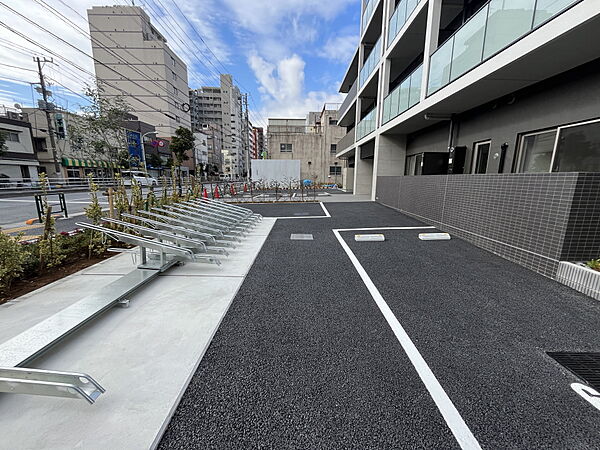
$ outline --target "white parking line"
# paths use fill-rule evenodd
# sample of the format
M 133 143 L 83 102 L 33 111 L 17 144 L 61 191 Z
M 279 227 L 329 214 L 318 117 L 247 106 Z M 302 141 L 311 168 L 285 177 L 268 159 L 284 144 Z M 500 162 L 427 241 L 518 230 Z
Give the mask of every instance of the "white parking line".
M 458 411 L 417 348 L 390 308 L 373 282 L 355 255 L 341 236 L 340 231 L 362 231 L 367 229 L 334 229 L 333 232 L 342 247 L 350 259 L 370 293 L 414 367 L 454 436 L 462 449 L 481 449 L 480 445 L 466 424 Z M 417 227 L 395 227 L 391 229 L 404 230 L 411 230 Z M 391 228 L 378 228 L 382 230 Z M 422 228 L 431 228 L 429 227 L 418 227 Z
M 331 218 L 331 216 L 329 212 L 326 208 L 323 202 L 319 202 L 319 203 L 325 214 L 324 216 L 294 216 L 280 217 L 276 217 L 276 219 L 318 219 Z M 302 204 L 302 201 L 297 203 Z

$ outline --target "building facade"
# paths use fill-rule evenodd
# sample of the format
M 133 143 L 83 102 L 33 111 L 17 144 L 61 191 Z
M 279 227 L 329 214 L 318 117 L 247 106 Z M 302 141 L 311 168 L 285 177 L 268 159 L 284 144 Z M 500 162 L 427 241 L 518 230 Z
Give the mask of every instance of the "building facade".
M 96 75 L 99 87 L 103 88 L 103 95 L 109 97 L 122 96 L 132 109 L 132 113 L 141 120 L 155 126 L 159 137 L 169 138 L 175 134 L 175 130 L 180 126 L 191 129 L 189 109 L 187 66 L 173 51 L 167 44 L 166 40 L 151 23 L 149 17 L 140 6 L 111 6 L 93 7 L 87 11 Z
M 263 157 L 263 153 L 265 150 L 265 144 L 264 129 L 261 127 L 252 127 L 253 139 L 253 146 L 251 150 L 251 159 L 259 159 Z
M 267 130 L 268 151 L 267 159 L 290 160 L 301 160 L 300 172 L 302 180 L 309 179 L 317 183 L 342 183 L 342 169 L 343 161 L 336 157 L 338 140 L 346 133 L 343 127 L 337 126 L 337 108 L 326 105 L 321 112 L 310 112 L 305 119 L 269 118 Z
M 31 130 L 31 125 L 26 121 L 11 115 L 13 117 L 0 116 L 0 129 L 4 142 L 3 148 L 0 148 L 0 183 L 9 179 L 26 182 L 30 182 L 38 179 L 38 163 L 33 143 L 33 136 Z
M 552 277 L 560 261 L 596 258 L 600 243 L 599 208 L 581 208 L 598 202 L 600 162 L 600 113 L 597 107 L 600 100 L 600 45 L 595 37 L 600 23 L 600 9 L 596 0 L 469 0 L 462 2 L 447 0 L 363 0 L 360 41 L 340 88 L 347 96 L 339 111 L 339 122 L 348 132 L 338 144 L 338 156 L 345 159 L 354 177 L 353 190 L 458 235 L 500 255 Z
M 223 173 L 233 178 L 241 178 L 246 176 L 248 171 L 247 165 L 248 139 L 247 133 L 244 132 L 247 126 L 245 120 L 242 95 L 238 87 L 234 85 L 232 76 L 228 74 L 220 74 L 220 87 L 203 87 L 199 89 L 190 90 L 189 95 L 191 110 L 192 131 L 196 132 L 202 131 L 206 125 L 211 124 L 217 127 L 222 145 L 222 152 L 223 160 L 221 165 Z

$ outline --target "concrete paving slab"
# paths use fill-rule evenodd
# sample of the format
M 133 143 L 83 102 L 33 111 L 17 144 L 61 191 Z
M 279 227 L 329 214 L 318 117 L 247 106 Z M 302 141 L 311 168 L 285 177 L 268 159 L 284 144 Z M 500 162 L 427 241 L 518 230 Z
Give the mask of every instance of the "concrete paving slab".
M 57 370 L 80 371 L 91 374 L 108 391 L 92 406 L 82 401 L 54 398 L 4 394 L 0 395 L 0 449 L 55 449 L 74 448 L 97 449 L 147 449 L 155 445 L 228 308 L 275 220 L 265 219 L 253 234 L 247 237 L 232 260 L 225 260 L 219 273 L 212 271 L 214 267 L 204 264 L 188 264 L 179 272 L 167 273 L 132 296 L 129 309 L 114 308 L 61 343 L 33 363 L 32 367 Z M 91 269 L 86 270 L 32 293 L 26 302 L 21 299 L 0 312 L 0 343 L 77 300 L 96 287 L 108 283 L 117 278 L 114 274 L 123 271 L 127 261 L 131 265 L 129 255 L 120 255 Z

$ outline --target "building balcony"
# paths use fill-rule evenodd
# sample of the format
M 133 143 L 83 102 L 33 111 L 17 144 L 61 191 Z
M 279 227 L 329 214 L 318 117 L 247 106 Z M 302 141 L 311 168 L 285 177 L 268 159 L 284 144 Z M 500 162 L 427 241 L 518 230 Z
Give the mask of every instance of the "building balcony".
M 377 66 L 380 60 L 381 56 L 381 38 L 379 38 L 372 49 L 369 55 L 360 71 L 359 78 L 359 83 L 361 88 L 363 87 Z
M 387 41 L 387 47 L 390 45 L 409 19 L 419 3 L 419 0 L 401 0 L 398 4 L 389 22 Z
M 374 14 L 377 7 L 381 0 L 367 0 L 362 16 L 361 21 L 361 30 L 363 34 L 369 25 L 370 21 Z
M 383 117 L 382 121 L 384 124 L 401 114 L 405 111 L 419 103 L 421 95 L 421 86 L 424 66 L 420 65 L 407 77 L 384 99 L 383 106 Z
M 359 141 L 370 134 L 376 129 L 377 107 L 375 107 L 358 123 L 356 132 L 357 136 L 357 141 Z
M 344 152 L 350 148 L 355 144 L 355 135 L 356 129 L 354 128 L 348 132 L 337 144 L 337 150 L 338 154 Z
M 349 125 L 354 122 L 355 117 L 352 114 L 348 115 L 348 113 L 355 112 L 355 107 L 354 107 L 358 90 L 358 79 L 356 79 L 348 92 L 346 97 L 344 101 L 338 110 L 337 116 L 339 125 L 344 126 Z
M 510 45 L 580 0 L 558 0 L 553 2 L 528 0 L 519 3 L 518 8 L 515 2 L 503 2 L 496 0 L 490 0 L 445 42 L 436 51 L 431 57 L 427 94 L 431 95 L 475 67 L 503 50 Z
M 462 113 L 552 77 L 598 58 L 600 51 L 600 43 L 596 38 L 600 23 L 600 11 L 595 0 L 569 0 L 557 1 L 548 6 L 549 2 L 527 2 L 538 6 L 525 8 L 521 2 L 513 9 L 504 8 L 500 0 L 493 0 L 488 3 L 458 30 L 431 55 L 429 77 L 425 82 L 426 90 L 422 95 L 420 103 L 392 118 L 380 128 L 382 133 L 401 134 L 411 133 L 432 125 L 435 120 L 432 116 L 448 116 Z

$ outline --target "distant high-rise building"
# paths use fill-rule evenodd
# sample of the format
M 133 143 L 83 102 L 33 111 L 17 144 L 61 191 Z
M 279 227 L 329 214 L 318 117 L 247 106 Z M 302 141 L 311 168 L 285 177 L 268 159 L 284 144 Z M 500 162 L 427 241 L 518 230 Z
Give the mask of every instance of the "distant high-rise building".
M 118 5 L 112 6 L 93 7 L 87 11 L 97 80 L 105 96 L 123 96 L 132 109 L 132 113 L 141 120 L 155 126 L 159 137 L 172 137 L 179 126 L 191 128 L 189 109 L 187 65 L 169 48 L 166 40 L 151 23 L 149 17 L 141 7 Z
M 242 177 L 246 173 L 245 144 L 247 138 L 244 134 L 245 120 L 242 95 L 238 87 L 233 84 L 233 77 L 229 74 L 221 74 L 219 87 L 210 87 L 206 86 L 189 91 L 189 100 L 191 108 L 192 131 L 202 131 L 206 124 L 216 125 L 220 131 L 223 157 L 223 172 L 232 177 Z

